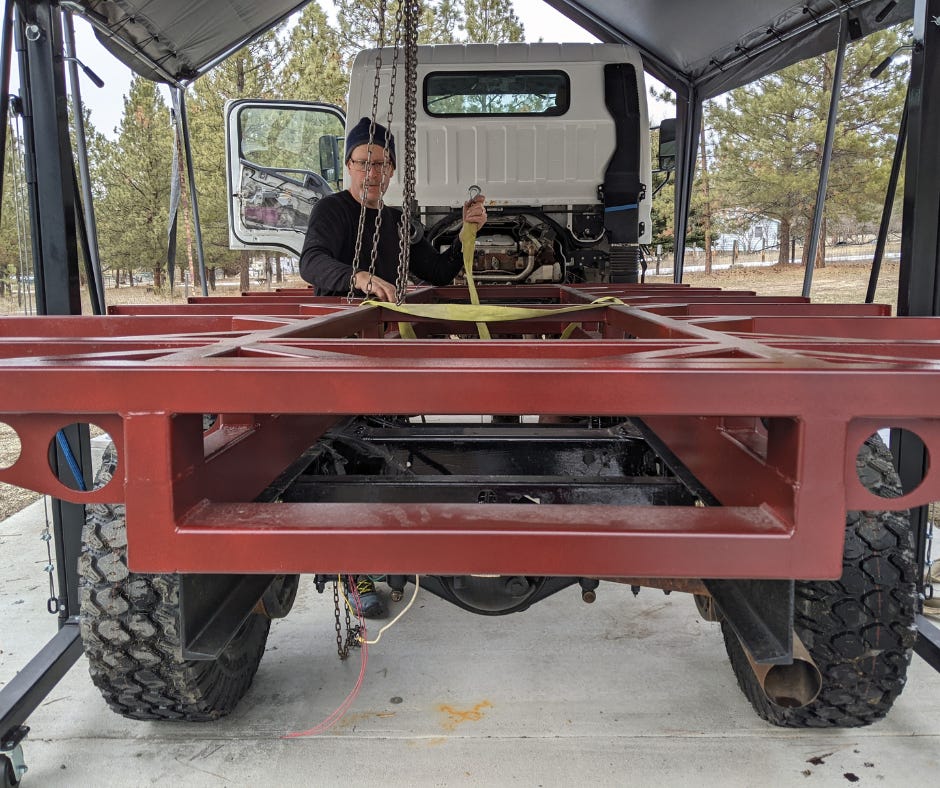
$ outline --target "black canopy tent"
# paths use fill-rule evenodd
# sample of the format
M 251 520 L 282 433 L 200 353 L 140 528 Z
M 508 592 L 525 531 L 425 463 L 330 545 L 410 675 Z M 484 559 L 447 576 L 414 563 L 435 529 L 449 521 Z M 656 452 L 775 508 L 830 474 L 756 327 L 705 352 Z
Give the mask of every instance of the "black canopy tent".
M 679 123 L 676 201 L 676 270 L 680 272 L 702 102 L 727 90 L 890 25 L 913 18 L 915 45 L 911 61 L 899 313 L 910 315 L 940 315 L 940 286 L 937 275 L 940 259 L 940 127 L 940 0 L 728 0 L 545 0 L 604 41 L 631 43 L 641 51 L 647 71 L 676 92 Z M 173 85 L 178 90 L 306 4 L 292 0 L 74 0 L 7 0 L 3 39 L 15 35 L 21 63 L 21 98 L 28 111 L 24 125 L 27 150 L 33 164 L 34 187 L 29 199 L 33 225 L 33 253 L 43 313 L 80 314 L 75 216 L 75 188 L 66 109 L 60 6 L 89 20 L 110 51 L 142 75 Z M 76 563 L 84 514 L 82 507 L 57 502 L 53 508 L 57 564 L 61 591 L 60 632 L 0 694 L 0 737 L 15 745 L 24 734 L 23 722 L 81 653 L 76 620 L 78 604 Z M 923 478 L 926 460 L 922 444 L 896 444 L 902 480 Z M 918 652 L 940 671 L 940 637 L 936 628 L 922 622 Z M 915 523 L 919 537 L 918 555 L 924 556 L 926 512 Z M 15 26 L 9 12 L 14 3 L 19 16 Z
M 648 71 L 672 88 L 685 84 L 706 99 L 798 61 L 836 48 L 840 15 L 847 14 L 852 21 L 854 39 L 913 17 L 914 0 L 747 0 L 546 0 L 547 3 L 604 41 L 630 43 L 642 51 Z M 99 36 L 116 55 L 138 73 L 164 81 L 188 83 L 257 36 L 307 4 L 293 0 L 268 0 L 264 3 L 245 0 L 68 0 L 60 4 L 94 22 Z
M 646 70 L 676 92 L 678 117 L 675 232 L 676 281 L 681 280 L 692 176 L 703 101 L 798 61 L 834 49 L 838 44 L 840 24 L 852 40 L 913 17 L 915 0 L 750 0 L 745 3 L 733 0 L 545 0 L 549 4 L 605 42 L 629 43 L 641 50 Z M 305 4 L 289 0 L 270 0 L 263 4 L 240 0 L 69 0 L 61 4 L 92 22 L 103 45 L 139 74 L 179 86 L 191 81 Z

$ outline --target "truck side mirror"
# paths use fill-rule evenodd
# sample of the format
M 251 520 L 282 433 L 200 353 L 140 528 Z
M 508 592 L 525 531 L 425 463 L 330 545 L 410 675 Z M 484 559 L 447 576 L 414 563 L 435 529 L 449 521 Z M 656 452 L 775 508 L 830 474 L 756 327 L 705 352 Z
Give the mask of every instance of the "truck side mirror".
M 340 178 L 341 168 L 337 140 L 339 139 L 334 135 L 324 135 L 319 138 L 319 163 L 320 173 L 324 180 L 338 185 Z
M 664 171 L 673 171 L 676 167 L 676 128 L 677 120 L 673 118 L 662 120 L 659 129 L 659 143 L 658 152 L 659 170 Z

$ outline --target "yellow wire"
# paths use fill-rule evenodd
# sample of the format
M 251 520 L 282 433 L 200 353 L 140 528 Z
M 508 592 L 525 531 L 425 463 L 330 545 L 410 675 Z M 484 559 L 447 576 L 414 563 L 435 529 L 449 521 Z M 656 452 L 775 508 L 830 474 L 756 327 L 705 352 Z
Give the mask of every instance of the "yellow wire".
M 414 591 L 410 600 L 406 606 L 389 622 L 380 629 L 378 634 L 374 640 L 364 640 L 360 635 L 357 639 L 359 643 L 364 643 L 367 645 L 373 645 L 378 643 L 384 633 L 399 621 L 412 606 L 416 599 L 419 589 L 419 575 L 415 575 Z M 341 575 L 337 575 L 337 579 L 343 599 L 348 609 L 352 615 L 358 618 L 358 614 L 354 609 L 346 595 L 345 588 Z
M 342 576 L 337 574 L 337 579 L 338 587 L 349 613 L 353 616 L 358 618 L 358 614 L 347 597 L 345 589 L 345 584 L 342 580 Z

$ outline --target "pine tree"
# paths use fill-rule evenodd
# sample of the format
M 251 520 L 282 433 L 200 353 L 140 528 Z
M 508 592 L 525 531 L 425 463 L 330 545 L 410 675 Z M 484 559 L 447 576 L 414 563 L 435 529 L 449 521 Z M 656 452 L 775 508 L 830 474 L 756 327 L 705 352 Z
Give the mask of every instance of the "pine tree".
M 161 288 L 166 256 L 166 234 L 172 150 L 172 132 L 168 108 L 155 83 L 135 76 L 124 99 L 124 112 L 115 142 L 96 139 L 104 155 L 100 170 L 104 193 L 98 213 L 99 236 L 103 269 L 114 272 L 116 286 L 120 284 L 123 272 L 128 272 L 130 284 L 136 271 L 147 270 L 152 272 L 155 287 Z
M 394 46 L 397 32 L 399 37 L 404 37 L 404 29 L 397 27 L 396 22 L 400 7 L 400 0 L 388 0 L 384 17 L 380 14 L 380 0 L 336 0 L 340 36 L 344 55 L 350 62 L 360 50 L 376 47 L 380 39 L 384 46 Z M 457 41 L 461 15 L 455 0 L 418 0 L 418 43 L 452 43 Z
M 468 42 L 483 43 L 519 42 L 524 41 L 524 27 L 515 13 L 510 0 L 465 0 L 465 28 Z
M 438 44 L 455 43 L 460 40 L 460 32 L 464 29 L 462 8 L 458 0 L 441 0 L 435 7 L 429 6 L 425 8 L 422 20 L 422 26 L 419 32 L 419 43 L 428 44 Z
M 15 302 L 17 310 L 26 308 L 26 289 L 32 275 L 27 199 L 23 161 L 22 140 L 8 129 L 5 157 L 2 203 L 0 219 L 0 299 L 7 295 Z
M 709 112 L 718 141 L 714 195 L 719 193 L 726 212 L 734 208 L 738 222 L 752 216 L 766 216 L 780 221 L 779 263 L 788 260 L 790 233 L 808 234 L 823 147 L 835 52 L 796 64 L 729 93 L 726 100 L 713 101 Z M 882 198 L 904 95 L 906 64 L 896 63 L 879 80 L 871 80 L 870 71 L 902 40 L 902 31 L 888 30 L 863 39 L 849 47 L 844 68 L 842 94 L 831 167 L 826 214 L 831 227 L 842 221 L 856 226 L 875 221 Z
M 331 27 L 325 13 L 319 3 L 315 0 L 305 7 L 296 24 L 291 30 L 288 47 L 290 54 L 282 71 L 278 86 L 280 98 L 329 102 L 345 108 L 349 76 L 347 64 L 341 53 L 339 33 Z
M 242 290 L 249 289 L 249 252 L 230 251 L 228 243 L 228 202 L 225 153 L 224 106 L 227 100 L 239 98 L 274 98 L 278 96 L 279 68 L 285 57 L 285 48 L 276 31 L 272 31 L 238 52 L 195 81 L 188 95 L 188 106 L 203 245 L 207 269 L 219 268 L 240 273 Z

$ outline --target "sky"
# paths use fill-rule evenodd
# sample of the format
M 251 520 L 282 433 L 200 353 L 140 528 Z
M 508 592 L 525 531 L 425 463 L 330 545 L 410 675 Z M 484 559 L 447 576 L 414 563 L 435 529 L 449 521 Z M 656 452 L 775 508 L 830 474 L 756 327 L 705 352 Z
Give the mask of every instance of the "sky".
M 128 90 L 132 75 L 130 70 L 111 55 L 98 43 L 90 26 L 76 16 L 76 52 L 79 59 L 88 66 L 106 82 L 104 88 L 98 88 L 80 71 L 80 89 L 83 102 L 91 111 L 91 119 L 96 128 L 107 136 L 114 137 L 123 112 L 123 100 Z M 528 41 L 593 42 L 597 39 L 541 0 L 511 0 L 517 15 L 523 24 Z M 662 118 L 675 113 L 670 107 L 658 105 L 650 100 L 650 120 L 654 125 Z M 331 0 L 320 0 L 320 4 L 332 18 L 333 12 Z M 11 91 L 16 92 L 17 88 L 11 82 Z

